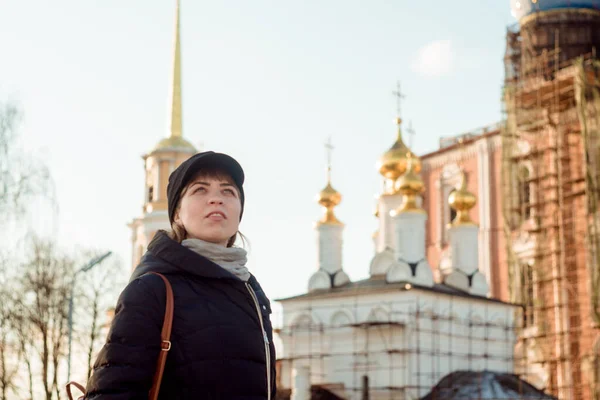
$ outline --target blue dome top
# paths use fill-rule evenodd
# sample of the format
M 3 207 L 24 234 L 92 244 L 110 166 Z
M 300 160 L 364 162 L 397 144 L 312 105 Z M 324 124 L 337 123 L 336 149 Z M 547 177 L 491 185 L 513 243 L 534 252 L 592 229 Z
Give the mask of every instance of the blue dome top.
M 519 20 L 523 17 L 539 11 L 544 11 L 562 9 L 585 9 L 600 10 L 600 0 L 511 0 L 511 5 L 512 15 Z

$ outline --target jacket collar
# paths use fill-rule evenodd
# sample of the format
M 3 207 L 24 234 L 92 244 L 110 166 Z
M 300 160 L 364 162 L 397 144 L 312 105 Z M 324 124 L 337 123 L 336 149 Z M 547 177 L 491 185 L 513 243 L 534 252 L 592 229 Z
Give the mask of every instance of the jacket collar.
M 202 278 L 223 279 L 230 279 L 241 282 L 238 278 L 223 268 L 206 258 L 187 248 L 170 238 L 165 231 L 159 230 L 154 237 L 148 246 L 148 251 L 141 260 L 140 264 L 133 272 L 131 279 L 132 280 L 149 272 L 170 273 L 182 273 Z M 160 259 L 163 263 L 151 262 L 153 257 Z

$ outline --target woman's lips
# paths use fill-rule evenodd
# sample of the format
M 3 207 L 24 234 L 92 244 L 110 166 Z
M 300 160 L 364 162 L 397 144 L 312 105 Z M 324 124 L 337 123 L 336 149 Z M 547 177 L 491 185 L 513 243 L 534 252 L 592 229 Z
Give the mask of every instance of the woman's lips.
M 205 217 L 213 221 L 221 221 L 226 219 L 226 217 L 224 213 L 219 211 L 215 211 L 210 213 Z

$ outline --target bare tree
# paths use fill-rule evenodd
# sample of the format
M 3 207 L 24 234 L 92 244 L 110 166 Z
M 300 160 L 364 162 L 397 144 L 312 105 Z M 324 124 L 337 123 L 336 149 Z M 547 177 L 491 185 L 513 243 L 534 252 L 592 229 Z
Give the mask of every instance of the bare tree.
M 32 354 L 35 348 L 34 345 L 34 341 L 33 332 L 28 329 L 29 325 L 22 306 L 24 302 L 19 302 L 16 306 L 16 315 L 18 316 L 17 323 L 15 327 L 15 332 L 18 338 L 20 350 L 22 355 Z M 27 382 L 27 392 L 30 400 L 34 400 L 34 370 L 32 364 L 32 357 L 23 356 L 22 359 L 25 364 L 25 371 L 20 370 L 21 375 L 26 374 Z M 15 388 L 15 393 L 21 395 L 23 394 L 19 392 L 18 388 Z
M 8 263 L 0 263 L 0 400 L 6 400 L 13 394 L 20 398 L 58 400 L 64 395 L 64 381 L 68 350 L 68 304 L 76 267 L 84 263 L 72 262 L 76 257 L 67 256 L 58 250 L 55 243 L 30 236 L 27 260 L 14 269 L 4 268 Z M 72 357 L 87 361 L 88 368 L 81 371 L 81 376 L 86 373 L 89 378 L 94 357 L 104 341 L 103 327 L 106 320 L 106 311 L 116 300 L 119 290 L 121 264 L 117 258 L 99 265 L 81 276 L 82 280 L 77 285 L 76 309 L 78 314 L 74 322 L 81 339 Z M 87 251 L 84 260 L 92 259 L 92 251 Z M 7 272 L 12 270 L 16 271 L 11 277 Z
M 2 302 L 0 305 L 0 400 L 7 400 L 9 393 L 16 393 L 17 387 L 15 380 L 18 376 L 19 370 L 19 365 L 23 357 L 23 353 L 13 328 L 14 322 L 12 317 L 11 302 L 10 296 L 0 295 Z
M 0 400 L 6 400 L 10 392 L 16 393 L 17 387 L 15 382 L 19 372 L 19 367 L 23 354 L 15 328 L 18 326 L 18 316 L 15 312 L 16 297 L 19 293 L 14 293 L 9 290 L 10 286 L 9 265 L 8 259 L 4 255 L 0 255 Z
M 122 272 L 122 264 L 119 259 L 114 258 L 104 262 L 96 268 L 85 274 L 79 287 L 78 319 L 81 323 L 78 328 L 82 334 L 79 339 L 86 350 L 87 379 L 89 380 L 96 355 L 104 343 L 106 333 L 104 329 L 109 321 L 107 315 L 115 302 L 119 292 L 118 288 L 124 284 L 122 277 L 126 276 Z
M 74 256 L 67 256 L 59 251 L 53 241 L 36 238 L 26 239 L 26 249 L 19 245 L 17 249 L 11 247 L 13 239 L 21 243 L 21 233 L 26 233 L 32 227 L 21 224 L 31 212 L 34 200 L 45 199 L 55 213 L 57 209 L 49 170 L 43 162 L 24 150 L 19 137 L 19 128 L 21 113 L 14 103 L 4 102 L 0 99 L 0 226 L 14 225 L 0 231 L 0 236 L 5 233 L 11 242 L 1 241 L 0 250 L 9 249 L 10 262 L 0 256 L 0 400 L 8 399 L 11 393 L 22 399 L 38 399 L 41 392 L 46 400 L 60 399 L 63 386 L 61 381 L 67 356 L 68 302 L 74 271 Z M 98 274 L 90 275 L 81 292 L 77 304 L 83 323 L 79 324 L 80 336 L 85 337 L 85 356 L 89 366 L 102 340 L 102 326 L 106 315 L 105 310 L 116 301 L 116 289 L 119 275 L 117 263 L 105 269 L 96 268 Z M 92 369 L 88 367 L 88 378 Z M 20 230 L 16 236 L 14 230 Z
M 60 254 L 53 243 L 34 238 L 31 240 L 30 260 L 23 265 L 23 274 L 21 283 L 24 300 L 21 304 L 20 310 L 23 314 L 24 322 L 24 340 L 31 339 L 29 344 L 34 351 L 26 353 L 25 357 L 34 357 L 36 364 L 40 363 L 41 373 L 37 380 L 41 381 L 45 400 L 60 399 L 62 389 L 59 385 L 60 368 L 65 358 L 65 354 L 67 331 L 67 303 L 70 285 L 70 279 L 73 275 L 73 261 L 64 255 Z

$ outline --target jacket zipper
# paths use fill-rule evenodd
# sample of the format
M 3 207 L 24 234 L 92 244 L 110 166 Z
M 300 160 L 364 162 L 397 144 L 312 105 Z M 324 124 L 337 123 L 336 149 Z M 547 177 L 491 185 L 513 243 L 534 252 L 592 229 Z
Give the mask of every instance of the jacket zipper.
M 264 340 L 265 345 L 266 361 L 267 390 L 268 396 L 267 400 L 271 400 L 271 366 L 269 341 L 268 336 L 265 330 L 262 315 L 257 297 L 254 291 L 250 285 L 246 281 L 246 286 L 252 297 L 257 311 Z

